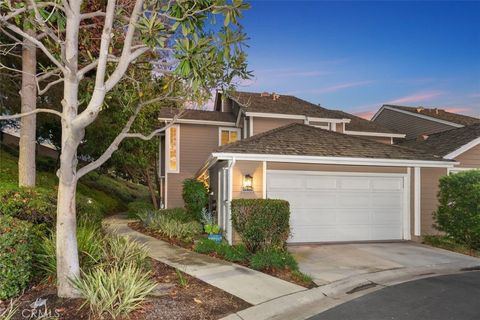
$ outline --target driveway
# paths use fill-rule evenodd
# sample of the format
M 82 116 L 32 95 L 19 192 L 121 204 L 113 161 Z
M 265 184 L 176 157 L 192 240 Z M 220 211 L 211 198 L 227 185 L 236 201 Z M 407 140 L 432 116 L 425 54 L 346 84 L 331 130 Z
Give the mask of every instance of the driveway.
M 452 320 L 456 319 L 469 320 L 480 319 L 480 288 L 478 284 L 480 280 L 480 272 L 468 272 L 464 273 L 428 278 L 400 284 L 382 289 L 345 303 L 314 316 L 309 320 L 333 320 L 337 319 L 350 320 L 371 320 L 384 319 L 407 320 L 413 319 L 436 320 Z
M 301 271 L 311 275 L 317 285 L 322 285 L 360 275 L 392 270 L 425 270 L 426 274 L 431 269 L 450 269 L 455 270 L 480 266 L 480 259 L 412 242 L 395 242 L 393 243 L 363 243 L 308 245 L 295 245 L 289 246 L 289 250 L 297 260 Z

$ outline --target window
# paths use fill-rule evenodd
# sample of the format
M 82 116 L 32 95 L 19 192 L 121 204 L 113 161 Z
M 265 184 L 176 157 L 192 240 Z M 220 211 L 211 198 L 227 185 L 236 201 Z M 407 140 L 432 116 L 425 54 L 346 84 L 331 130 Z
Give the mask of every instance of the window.
M 167 171 L 171 173 L 179 173 L 179 126 L 172 126 L 167 130 L 166 141 L 166 150 L 167 148 L 166 155 L 168 156 L 167 165 Z
M 238 141 L 240 138 L 240 129 L 236 128 L 219 128 L 219 146 Z

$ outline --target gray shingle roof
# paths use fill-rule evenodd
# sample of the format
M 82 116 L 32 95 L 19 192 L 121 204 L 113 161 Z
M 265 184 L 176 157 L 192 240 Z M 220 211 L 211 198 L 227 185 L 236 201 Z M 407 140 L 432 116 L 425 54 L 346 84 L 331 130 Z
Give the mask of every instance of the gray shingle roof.
M 283 155 L 318 156 L 331 157 L 366 158 L 389 159 L 418 160 L 443 160 L 440 158 L 421 151 L 417 151 L 403 147 L 385 144 L 362 138 L 330 131 L 302 124 L 295 123 L 271 130 L 237 142 L 220 147 L 216 152 L 231 153 L 264 154 Z
M 401 133 L 395 130 L 390 129 L 376 122 L 370 121 L 348 113 L 338 110 L 333 111 L 337 113 L 346 118 L 351 119 L 351 122 L 346 124 L 346 130 L 351 131 L 369 132 L 388 133 L 393 133 L 397 134 Z
M 388 107 L 410 112 L 412 113 L 419 114 L 431 117 L 442 120 L 451 122 L 462 125 L 469 125 L 477 123 L 480 123 L 480 119 L 460 114 L 445 111 L 445 110 L 437 108 L 412 107 L 406 106 L 392 105 L 386 104 L 385 103 L 384 107 Z
M 216 111 L 201 110 L 189 109 L 185 109 L 183 113 L 180 118 L 182 119 L 203 120 L 207 121 L 230 122 L 234 122 L 236 121 L 235 117 L 233 113 Z M 159 118 L 166 118 L 170 119 L 174 117 L 181 110 L 176 108 L 163 108 L 159 110 L 158 115 Z
M 420 150 L 443 157 L 452 152 L 458 149 L 464 145 L 480 137 L 480 123 L 472 125 L 441 132 L 439 133 L 429 135 L 427 139 L 418 141 L 416 140 L 411 140 L 403 142 L 399 145 Z

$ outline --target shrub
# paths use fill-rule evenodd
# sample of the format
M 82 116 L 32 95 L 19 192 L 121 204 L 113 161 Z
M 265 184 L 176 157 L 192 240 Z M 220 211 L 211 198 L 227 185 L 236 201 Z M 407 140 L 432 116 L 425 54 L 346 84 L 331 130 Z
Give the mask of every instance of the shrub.
M 32 249 L 31 244 L 32 240 L 32 227 L 31 223 L 7 216 L 0 216 L 0 300 L 11 298 L 19 294 L 28 284 L 31 278 L 32 272 Z
M 144 201 L 138 200 L 140 201 L 135 201 L 131 202 L 127 205 L 128 209 L 128 217 L 131 218 L 138 218 L 138 214 L 142 212 L 148 211 L 152 211 L 154 209 L 152 204 L 153 203 Z
M 215 252 L 216 252 L 217 247 L 217 243 L 215 241 L 208 239 L 205 238 L 200 240 L 195 243 L 194 250 L 195 251 L 199 253 L 205 254 L 209 254 Z
M 102 259 L 104 251 L 104 238 L 99 227 L 91 224 L 86 224 L 78 226 L 77 230 L 77 240 L 80 266 L 83 271 L 89 270 L 99 263 Z M 43 236 L 35 247 L 35 264 L 40 273 L 51 280 L 56 278 L 56 234 L 52 232 L 51 235 Z
M 434 215 L 436 228 L 446 233 L 456 241 L 465 245 L 471 249 L 480 249 L 480 170 L 471 170 L 442 177 L 440 180 L 440 190 L 438 194 L 439 206 Z
M 103 253 L 103 258 L 108 265 L 117 265 L 121 266 L 129 264 L 133 264 L 138 267 L 147 270 L 150 261 L 148 257 L 147 249 L 145 245 L 134 241 L 128 238 L 118 236 L 109 233 L 105 238 L 105 245 Z
M 244 245 L 237 245 L 231 246 L 225 243 L 218 243 L 212 240 L 208 239 L 202 239 L 195 243 L 194 251 L 204 254 L 217 253 L 221 257 L 228 261 L 234 262 L 238 262 L 247 261 L 250 254 Z
M 234 199 L 231 204 L 232 218 L 233 226 L 241 237 L 243 242 L 249 251 L 253 253 L 268 248 L 278 248 L 283 249 L 290 232 L 289 221 L 290 214 L 289 203 L 283 200 L 265 199 Z
M 183 209 L 177 208 L 175 209 L 169 209 L 146 212 L 139 214 L 139 218 L 146 227 L 159 231 L 169 238 L 176 238 L 188 242 L 192 241 L 195 237 L 201 234 L 203 230 L 202 226 L 199 222 L 192 220 L 192 217 Z
M 183 190 L 182 195 L 185 205 L 185 207 L 189 213 L 200 222 L 202 209 L 206 207 L 208 203 L 208 190 L 205 185 L 205 184 L 198 180 L 193 178 L 183 180 Z
M 298 270 L 298 265 L 292 255 L 285 250 L 271 249 L 265 249 L 254 254 L 250 259 L 250 267 L 257 270 L 277 269 L 281 270 L 283 269 Z
M 151 274 L 132 264 L 116 265 L 110 268 L 97 268 L 85 274 L 79 279 L 74 279 L 72 282 L 86 300 L 84 305 L 88 303 L 92 311 L 100 317 L 108 313 L 114 319 L 122 316 L 126 316 L 139 307 L 146 298 L 156 287 L 156 282 L 151 278 Z

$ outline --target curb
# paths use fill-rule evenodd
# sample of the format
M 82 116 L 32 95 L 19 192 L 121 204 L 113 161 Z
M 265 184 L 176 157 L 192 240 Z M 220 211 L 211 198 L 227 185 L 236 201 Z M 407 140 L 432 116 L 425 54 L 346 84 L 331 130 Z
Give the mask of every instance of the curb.
M 463 268 L 472 267 L 467 265 L 461 266 L 451 264 L 436 268 L 428 267 L 396 269 L 361 275 L 340 280 L 332 283 L 308 290 L 295 293 L 265 302 L 230 315 L 220 320 L 280 320 L 306 319 L 336 306 L 370 293 L 391 286 L 406 282 L 432 277 L 449 274 L 461 273 Z

